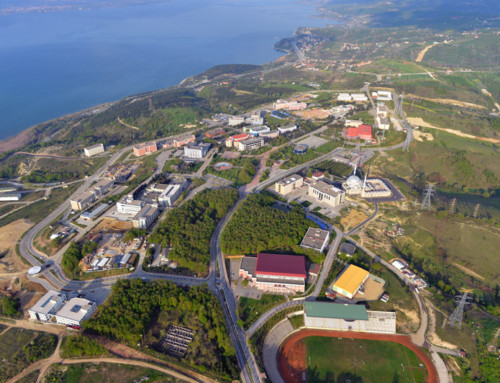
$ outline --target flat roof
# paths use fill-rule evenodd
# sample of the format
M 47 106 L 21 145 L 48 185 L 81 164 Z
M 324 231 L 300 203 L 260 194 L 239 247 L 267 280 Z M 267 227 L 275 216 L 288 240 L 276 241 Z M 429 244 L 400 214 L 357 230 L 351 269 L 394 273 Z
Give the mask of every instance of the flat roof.
M 58 311 L 57 316 L 76 321 L 81 321 L 86 314 L 88 310 L 93 303 L 87 299 L 79 298 L 72 298 L 64 304 L 62 308 Z
M 350 255 L 353 255 L 356 249 L 356 246 L 353 244 L 349 242 L 343 242 L 340 248 L 340 252 L 343 252 Z
M 317 228 L 312 228 L 311 226 L 308 230 L 301 243 L 301 246 L 310 247 L 319 250 L 322 248 L 329 235 L 328 231 Z
M 349 320 L 368 320 L 368 315 L 365 305 L 342 304 L 323 302 L 312 302 L 306 301 L 304 304 L 305 312 L 308 317 L 314 317 L 329 318 Z
M 97 144 L 83 148 L 88 150 L 98 148 L 100 147 L 103 147 L 103 145 L 103 144 L 101 143 Z
M 64 295 L 55 291 L 49 290 L 46 294 L 35 303 L 35 304 L 29 309 L 38 313 L 47 314 L 51 311 L 56 304 L 58 300 L 62 298 Z
M 279 181 L 278 180 L 278 184 L 289 184 L 289 183 L 298 181 L 299 179 L 303 179 L 303 177 L 298 174 L 293 174 L 289 176 Z
M 321 192 L 331 196 L 336 197 L 340 194 L 342 193 L 342 191 L 334 186 L 326 183 L 326 182 L 320 180 L 310 186 L 320 191 Z
M 257 259 L 256 270 L 256 274 L 299 277 L 306 277 L 305 258 L 304 256 L 295 255 L 275 254 L 259 253 Z
M 248 257 L 243 257 L 241 260 L 240 269 L 246 271 L 253 276 L 255 276 L 256 265 L 257 261 L 257 257 L 250 257 L 246 256 Z
M 349 265 L 349 266 L 339 277 L 334 283 L 334 286 L 350 293 L 353 294 L 356 290 L 363 282 L 368 276 L 369 272 L 357 266 L 353 265 Z

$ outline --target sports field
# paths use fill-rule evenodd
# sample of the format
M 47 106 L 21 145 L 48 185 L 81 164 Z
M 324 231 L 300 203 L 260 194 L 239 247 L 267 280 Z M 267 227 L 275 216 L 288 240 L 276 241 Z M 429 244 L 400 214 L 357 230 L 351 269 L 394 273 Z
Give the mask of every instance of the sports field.
M 288 337 L 281 346 L 278 356 L 278 366 L 283 379 L 288 383 L 320 383 L 333 382 L 370 383 L 387 382 L 410 383 L 438 382 L 437 372 L 428 356 L 411 342 L 407 336 L 344 332 L 316 330 L 303 330 Z

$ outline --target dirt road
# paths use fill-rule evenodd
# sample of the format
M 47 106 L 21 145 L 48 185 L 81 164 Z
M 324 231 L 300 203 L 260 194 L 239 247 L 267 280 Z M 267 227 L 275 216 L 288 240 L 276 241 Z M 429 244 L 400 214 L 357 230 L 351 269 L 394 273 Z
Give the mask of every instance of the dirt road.
M 419 52 L 417 57 L 415 61 L 418 62 L 422 62 L 423 59 L 425 55 L 428 51 L 430 49 L 436 45 L 437 44 L 432 44 L 427 46 Z

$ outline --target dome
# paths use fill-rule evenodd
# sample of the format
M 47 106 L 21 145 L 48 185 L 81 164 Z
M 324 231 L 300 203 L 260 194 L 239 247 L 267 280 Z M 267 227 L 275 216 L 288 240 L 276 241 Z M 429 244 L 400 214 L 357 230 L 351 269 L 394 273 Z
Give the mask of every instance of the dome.
M 352 189 L 361 189 L 362 187 L 362 183 L 361 179 L 357 176 L 356 175 L 352 175 L 347 178 L 346 183 L 347 186 Z

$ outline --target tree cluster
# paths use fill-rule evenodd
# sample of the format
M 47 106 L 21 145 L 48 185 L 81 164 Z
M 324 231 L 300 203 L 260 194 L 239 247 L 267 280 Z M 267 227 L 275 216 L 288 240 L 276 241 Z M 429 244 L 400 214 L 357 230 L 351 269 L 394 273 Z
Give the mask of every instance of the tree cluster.
M 207 274 L 210 257 L 210 241 L 213 233 L 218 223 L 235 203 L 238 199 L 238 192 L 233 189 L 220 189 L 216 190 L 206 190 L 196 195 L 192 200 L 188 201 L 178 208 L 169 211 L 164 219 L 150 237 L 150 242 L 159 243 L 164 247 L 174 248 L 169 253 L 169 259 L 177 261 L 180 267 L 185 268 L 199 274 Z
M 18 298 L 16 298 L 8 296 L 1 296 L 0 301 L 0 315 L 2 315 L 10 317 L 18 317 L 20 313 L 19 311 L 20 307 L 20 302 Z
M 63 358 L 76 357 L 90 357 L 99 356 L 107 353 L 103 346 L 96 340 L 86 336 L 78 334 L 80 335 L 67 337 L 61 349 L 61 355 Z

